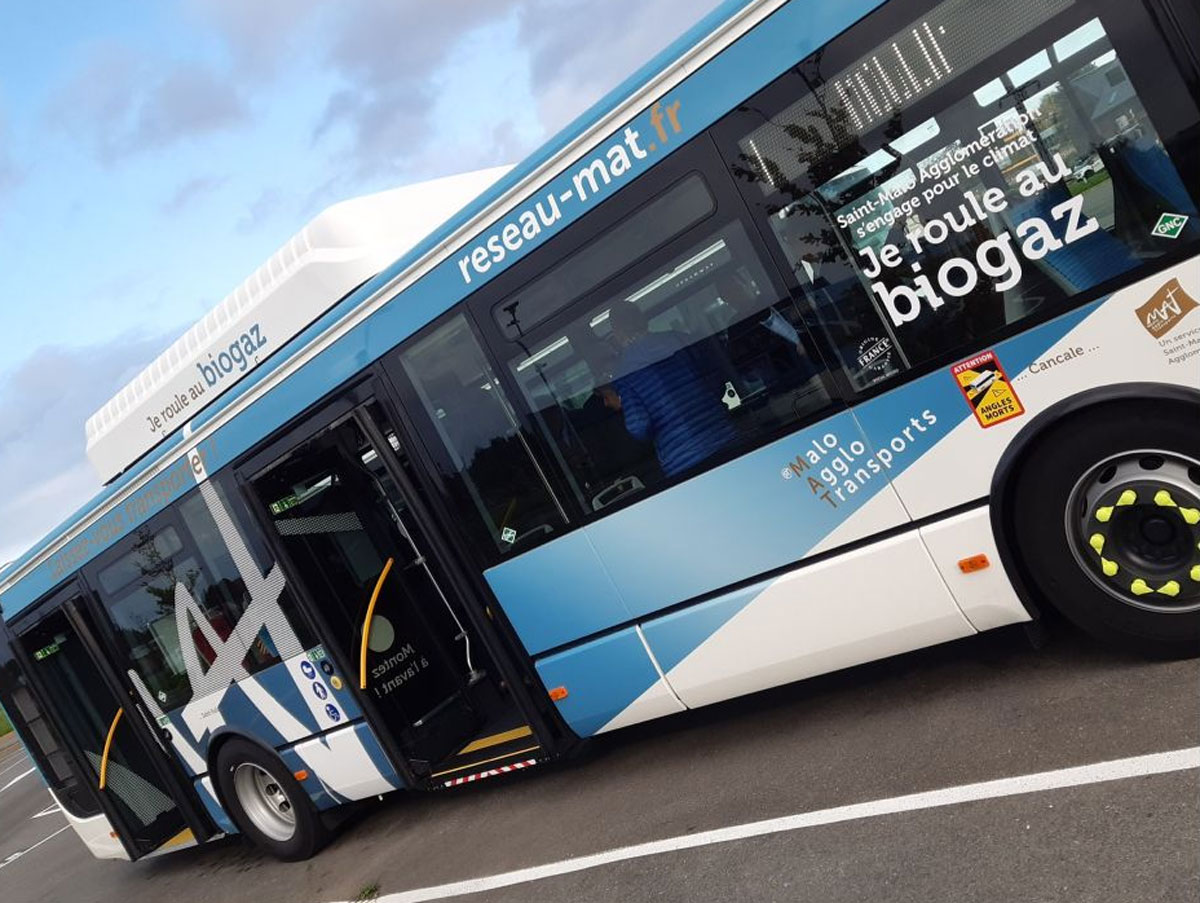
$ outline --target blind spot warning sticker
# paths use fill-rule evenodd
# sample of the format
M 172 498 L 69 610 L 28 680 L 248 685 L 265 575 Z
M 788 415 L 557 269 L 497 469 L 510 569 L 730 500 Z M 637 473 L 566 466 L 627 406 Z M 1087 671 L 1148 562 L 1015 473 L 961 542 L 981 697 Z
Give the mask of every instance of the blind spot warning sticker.
M 986 428 L 1024 414 L 1024 409 L 996 355 L 991 351 L 987 351 L 953 366 L 951 370 L 968 404 L 981 427 Z

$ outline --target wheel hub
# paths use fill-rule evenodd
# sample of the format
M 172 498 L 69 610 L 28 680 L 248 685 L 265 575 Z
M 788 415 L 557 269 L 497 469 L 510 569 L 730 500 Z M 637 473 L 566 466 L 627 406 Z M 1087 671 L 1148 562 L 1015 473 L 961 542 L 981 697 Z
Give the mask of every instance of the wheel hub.
M 1200 463 L 1182 456 L 1158 451 L 1144 451 L 1125 454 L 1101 463 L 1084 475 L 1074 487 L 1068 503 L 1066 526 L 1076 560 L 1089 576 L 1110 595 L 1135 607 L 1166 612 L 1179 612 L 1200 608 Z
M 233 771 L 234 787 L 243 811 L 259 831 L 271 839 L 280 842 L 287 842 L 296 831 L 296 819 L 290 798 L 273 776 L 265 769 L 251 762 L 242 762 Z

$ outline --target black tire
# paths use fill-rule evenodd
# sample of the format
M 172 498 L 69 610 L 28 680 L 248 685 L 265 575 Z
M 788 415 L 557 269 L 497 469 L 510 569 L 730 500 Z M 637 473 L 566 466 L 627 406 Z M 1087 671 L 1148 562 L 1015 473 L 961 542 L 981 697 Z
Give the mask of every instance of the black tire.
M 329 839 L 328 830 L 308 795 L 281 760 L 273 753 L 245 740 L 235 738 L 226 742 L 218 752 L 216 764 L 216 782 L 226 809 L 239 830 L 257 846 L 276 858 L 285 861 L 297 861 L 310 858 L 322 848 Z M 243 799 L 245 784 L 261 778 L 264 773 L 270 777 L 280 803 L 285 805 L 294 822 L 290 836 L 284 838 L 279 830 L 272 833 L 260 826 L 264 814 L 259 813 L 260 824 L 248 811 Z M 281 828 L 286 829 L 286 824 L 280 822 Z M 239 783 L 244 785 L 239 793 Z
M 1119 587 L 1104 587 L 1102 577 L 1085 569 L 1089 561 L 1069 532 L 1068 507 L 1078 508 L 1078 486 L 1105 462 L 1150 448 L 1200 462 L 1200 409 L 1184 402 L 1127 399 L 1105 403 L 1071 414 L 1050 427 L 1033 442 L 1015 475 L 1015 483 L 1009 494 L 1009 545 L 1039 601 L 1103 642 L 1136 654 L 1157 657 L 1182 658 L 1200 656 L 1200 608 L 1171 610 L 1168 598 L 1155 610 L 1137 606 L 1137 600 L 1119 598 Z M 1192 468 L 1189 479 L 1200 484 L 1197 468 Z M 1192 594 L 1196 590 L 1185 578 L 1184 591 Z

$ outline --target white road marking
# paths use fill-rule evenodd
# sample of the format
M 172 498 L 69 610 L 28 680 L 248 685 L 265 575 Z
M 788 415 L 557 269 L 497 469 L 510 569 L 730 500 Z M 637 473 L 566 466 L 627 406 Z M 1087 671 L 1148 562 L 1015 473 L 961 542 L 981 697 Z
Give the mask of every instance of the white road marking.
M 0 793 L 2 793 L 13 786 L 21 780 L 36 771 L 36 767 L 31 767 L 26 771 L 18 775 L 0 788 Z
M 0 770 L 0 776 L 2 776 L 6 773 L 24 764 L 28 764 L 28 754 L 23 752 L 19 756 L 14 759 L 12 763 Z M 23 759 L 26 761 L 16 761 L 16 759 Z
M 31 819 L 36 819 L 57 813 L 62 811 L 61 807 L 58 804 L 54 803 L 41 811 L 31 816 Z
M 805 828 L 990 799 L 1200 768 L 1200 746 L 959 786 L 790 815 L 653 841 L 486 877 L 389 894 L 378 898 L 376 903 L 420 903 L 491 890 L 573 873 L 629 860 Z
M 67 830 L 71 829 L 69 824 L 41 840 L 24 850 L 12 854 L 2 861 L 0 861 L 0 870 L 11 864 L 23 856 Z

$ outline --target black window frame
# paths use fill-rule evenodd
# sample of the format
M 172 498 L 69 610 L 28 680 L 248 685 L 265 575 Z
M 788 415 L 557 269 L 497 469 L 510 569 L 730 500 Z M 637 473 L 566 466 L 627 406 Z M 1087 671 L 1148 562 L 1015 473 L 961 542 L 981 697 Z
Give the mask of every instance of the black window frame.
M 1200 168 L 1185 165 L 1200 135 L 1200 104 L 1196 71 L 1180 59 L 1192 45 L 1163 22 L 1173 22 L 1174 5 L 1166 0 L 1074 0 L 1073 5 L 1012 40 L 1005 48 L 968 70 L 969 82 L 960 73 L 900 111 L 906 125 L 898 128 L 893 117 L 872 127 L 853 144 L 832 156 L 814 180 L 812 168 L 794 182 L 807 194 L 897 136 L 971 95 L 973 90 L 1095 17 L 1102 18 L 1108 38 L 1135 89 L 1147 88 L 1147 94 L 1137 94 L 1193 200 L 1200 206 Z M 708 130 L 747 208 L 755 212 L 751 218 L 772 259 L 802 310 L 810 331 L 828 361 L 838 361 L 783 249 L 770 230 L 769 217 L 780 209 L 780 192 L 764 197 L 757 183 L 736 175 L 744 166 L 738 142 L 767 120 L 819 87 L 848 67 L 864 53 L 938 5 L 941 0 L 890 0 L 805 58 L 725 115 Z M 845 400 L 851 407 L 944 368 L 982 348 L 997 344 L 1200 253 L 1200 240 L 1193 240 L 1037 312 L 1008 324 L 982 339 L 971 339 L 948 348 L 887 379 L 856 390 L 836 362 L 832 370 Z M 1147 40 L 1163 45 L 1171 54 L 1173 65 L 1165 67 L 1183 90 L 1173 91 L 1162 88 L 1163 68 L 1160 58 L 1144 50 Z M 1044 87 L 1036 79 L 1027 86 L 1029 96 Z
M 555 475 L 561 487 L 560 503 L 568 507 L 575 525 L 568 524 L 563 534 L 578 526 L 594 522 L 641 502 L 846 409 L 837 373 L 823 347 L 815 341 L 805 309 L 786 280 L 729 175 L 709 133 L 705 130 L 525 257 L 510 266 L 463 302 L 495 373 L 517 415 L 536 447 L 542 469 Z M 496 324 L 493 313 L 524 286 L 555 267 L 561 261 L 693 174 L 701 177 L 715 201 L 712 212 L 630 262 L 532 328 L 531 338 L 559 329 L 602 296 L 670 262 L 718 223 L 740 222 L 779 300 L 791 300 L 802 315 L 802 336 L 808 354 L 818 366 L 828 403 L 765 435 L 753 446 L 739 444 L 706 460 L 704 464 L 595 511 L 582 504 L 520 387 L 506 365 L 517 345 L 507 338 Z
M 0 620 L 0 700 L 19 739 L 59 804 L 75 819 L 88 819 L 105 813 L 99 797 L 81 764 L 73 744 L 65 740 L 54 715 L 27 670 L 17 636 Z M 38 712 L 38 718 L 51 735 L 70 771 L 74 787 L 59 777 L 49 760 L 49 756 L 31 729 L 23 711 L 16 705 L 14 691 L 18 687 L 27 694 Z M 45 614 L 53 610 L 44 607 L 40 609 Z M 61 594 L 57 590 L 49 595 L 57 597 Z

